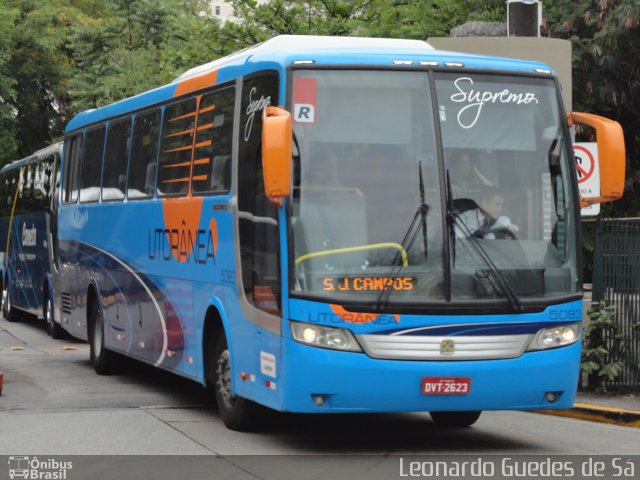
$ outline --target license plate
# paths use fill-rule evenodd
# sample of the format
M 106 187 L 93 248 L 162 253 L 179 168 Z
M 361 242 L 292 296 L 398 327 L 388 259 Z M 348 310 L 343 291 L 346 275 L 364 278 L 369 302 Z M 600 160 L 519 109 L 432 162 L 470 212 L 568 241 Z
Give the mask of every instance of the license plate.
M 422 394 L 429 395 L 462 395 L 469 394 L 471 389 L 471 379 L 468 377 L 423 377 L 422 382 Z

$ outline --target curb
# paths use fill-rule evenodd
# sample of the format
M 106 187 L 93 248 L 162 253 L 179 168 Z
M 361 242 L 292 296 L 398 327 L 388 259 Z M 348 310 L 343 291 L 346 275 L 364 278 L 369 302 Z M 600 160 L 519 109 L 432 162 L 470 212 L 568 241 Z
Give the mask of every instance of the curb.
M 536 411 L 539 413 L 555 416 L 579 419 L 636 428 L 640 428 L 640 411 L 629 410 L 625 409 L 600 406 L 591 404 L 575 403 L 573 409 L 561 410 L 554 410 Z

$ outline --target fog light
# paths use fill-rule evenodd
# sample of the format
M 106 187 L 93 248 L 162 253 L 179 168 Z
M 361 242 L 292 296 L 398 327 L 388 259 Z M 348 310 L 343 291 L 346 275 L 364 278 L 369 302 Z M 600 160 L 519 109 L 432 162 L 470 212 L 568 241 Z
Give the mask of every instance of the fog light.
M 323 406 L 325 402 L 325 397 L 324 395 L 312 394 L 312 398 L 315 405 L 319 407 Z
M 545 395 L 545 399 L 550 403 L 555 403 L 557 400 L 559 395 L 555 392 L 547 392 Z

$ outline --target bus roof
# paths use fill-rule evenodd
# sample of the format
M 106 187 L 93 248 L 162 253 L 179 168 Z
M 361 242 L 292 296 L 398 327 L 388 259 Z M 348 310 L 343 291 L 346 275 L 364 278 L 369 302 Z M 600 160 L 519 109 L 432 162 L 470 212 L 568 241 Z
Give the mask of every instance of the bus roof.
M 0 169 L 0 174 L 14 169 L 19 168 L 33 160 L 45 157 L 55 153 L 62 154 L 63 142 L 57 142 L 37 151 L 30 155 L 19 160 L 16 160 L 6 165 Z
M 81 112 L 72 119 L 66 128 L 67 133 L 91 124 L 170 100 L 174 97 L 233 80 L 240 76 L 264 69 L 271 69 L 283 72 L 285 68 L 297 62 L 311 62 L 316 65 L 333 65 L 390 66 L 395 61 L 403 62 L 397 65 L 403 68 L 423 64 L 444 68 L 453 64 L 470 69 L 495 70 L 528 73 L 544 72 L 554 74 L 550 67 L 540 62 L 436 50 L 425 41 L 420 40 L 355 37 L 337 37 L 290 35 L 280 35 L 264 42 L 191 69 L 178 77 L 171 83 L 100 108 Z

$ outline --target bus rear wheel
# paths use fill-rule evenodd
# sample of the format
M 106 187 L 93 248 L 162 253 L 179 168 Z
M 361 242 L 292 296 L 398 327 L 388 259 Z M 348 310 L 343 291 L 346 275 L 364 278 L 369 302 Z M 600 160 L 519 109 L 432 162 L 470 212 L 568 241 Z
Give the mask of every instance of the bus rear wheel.
M 230 355 L 224 332 L 219 332 L 215 344 L 214 356 L 215 362 L 215 377 L 214 390 L 219 413 L 222 420 L 226 427 L 232 430 L 241 431 L 245 431 L 255 428 L 257 419 L 259 406 L 250 400 L 237 396 L 233 395 L 232 390 L 231 366 Z
M 43 314 L 46 324 L 48 334 L 54 339 L 62 339 L 64 336 L 64 331 L 62 327 L 54 320 L 53 315 L 53 301 L 49 297 L 48 293 L 45 293 L 44 298 L 43 307 L 44 311 Z
M 430 412 L 430 415 L 433 421 L 437 426 L 453 428 L 459 428 L 468 427 L 474 424 L 479 418 L 481 414 L 481 411 L 462 411 L 458 412 Z
M 90 360 L 96 372 L 100 375 L 107 375 L 114 372 L 116 362 L 115 353 L 105 348 L 104 339 L 104 328 L 102 315 L 96 299 L 92 304 L 89 321 L 89 334 Z

